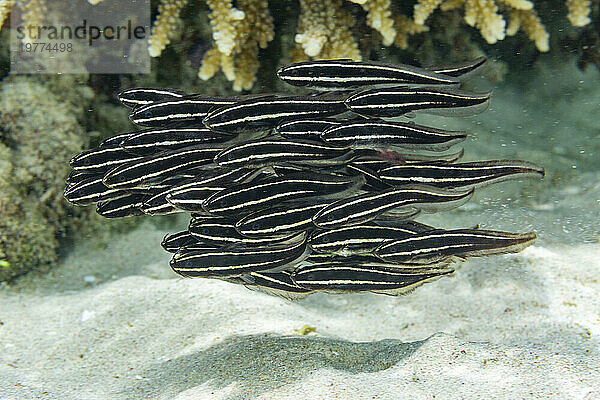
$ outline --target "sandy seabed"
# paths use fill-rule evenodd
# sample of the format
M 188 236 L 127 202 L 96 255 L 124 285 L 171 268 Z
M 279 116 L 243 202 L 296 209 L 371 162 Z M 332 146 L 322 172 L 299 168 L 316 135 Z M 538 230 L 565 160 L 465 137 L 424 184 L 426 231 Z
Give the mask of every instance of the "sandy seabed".
M 121 276 L 99 284 L 84 284 L 99 278 L 78 274 L 75 268 L 86 258 L 76 250 L 47 280 L 47 284 L 34 290 L 11 288 L 0 291 L 0 348 L 0 399 L 380 399 L 551 398 L 592 400 L 600 397 L 600 282 L 600 244 L 548 248 L 534 245 L 521 254 L 468 261 L 451 277 L 426 285 L 408 296 L 397 297 L 369 294 L 333 296 L 319 293 L 295 303 L 216 280 L 192 280 L 173 278 L 166 265 L 168 256 L 155 252 L 156 262 L 140 269 L 141 275 Z M 151 241 L 159 239 L 162 233 L 148 228 L 131 234 Z M 110 253 L 123 255 L 128 249 L 126 240 L 111 245 Z M 91 267 L 103 264 L 100 251 L 86 253 Z M 317 330 L 305 336 L 297 334 L 306 324 Z M 72 285 L 68 290 L 59 279 L 61 275 Z
M 570 82 L 554 79 L 570 92 L 569 103 L 538 107 L 539 99 L 522 96 L 519 90 L 499 89 L 485 119 L 459 121 L 475 134 L 465 145 L 468 159 L 523 158 L 546 166 L 547 181 L 506 183 L 482 190 L 471 202 L 453 212 L 426 216 L 420 221 L 441 227 L 480 227 L 525 232 L 535 228 L 540 237 L 536 244 L 519 254 L 467 260 L 453 275 L 421 287 L 408 296 L 394 297 L 371 294 L 338 295 L 316 294 L 296 303 L 216 280 L 180 279 L 168 268 L 169 255 L 158 246 L 165 231 L 145 222 L 136 231 L 114 237 L 81 239 L 51 273 L 29 275 L 9 286 L 0 287 L 0 399 L 496 399 L 600 399 L 600 183 L 599 167 L 583 164 L 597 161 L 598 137 L 588 118 L 599 107 L 600 91 L 575 82 L 598 81 L 597 72 L 578 75 L 571 65 Z M 551 92 L 545 98 L 563 99 Z M 578 173 L 569 175 L 565 171 L 577 168 Z M 316 329 L 304 336 L 306 326 Z M 569 131 L 583 136 L 571 138 Z

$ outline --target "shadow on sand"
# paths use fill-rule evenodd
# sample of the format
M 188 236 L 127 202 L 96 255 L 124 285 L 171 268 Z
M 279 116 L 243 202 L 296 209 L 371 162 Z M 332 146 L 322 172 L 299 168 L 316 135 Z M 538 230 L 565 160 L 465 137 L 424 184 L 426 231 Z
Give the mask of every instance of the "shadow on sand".
M 391 367 L 412 354 L 421 346 L 423 342 L 404 343 L 397 340 L 384 340 L 376 342 L 351 342 L 337 339 L 303 336 L 250 335 L 231 337 L 207 349 L 158 364 L 145 373 L 145 383 L 138 388 L 123 390 L 128 397 L 148 396 L 162 398 L 172 398 L 189 389 L 201 385 L 205 385 L 216 390 L 221 389 L 235 382 L 239 389 L 239 397 L 233 394 L 231 398 L 253 398 L 262 393 L 290 383 L 297 382 L 307 375 L 319 369 L 331 369 L 353 373 L 365 373 L 381 371 Z

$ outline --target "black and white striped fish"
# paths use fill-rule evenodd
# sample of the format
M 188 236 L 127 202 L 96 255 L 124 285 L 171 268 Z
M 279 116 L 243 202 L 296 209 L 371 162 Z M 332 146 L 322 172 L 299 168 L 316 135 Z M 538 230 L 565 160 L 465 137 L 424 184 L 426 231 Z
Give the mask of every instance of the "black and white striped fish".
M 103 184 L 103 178 L 101 174 L 100 176 L 85 179 L 73 184 L 68 184 L 64 192 L 64 197 L 71 203 L 77 205 L 87 205 L 101 201 L 113 199 L 127 195 L 127 192 L 119 189 L 112 189 Z
M 400 295 L 408 293 L 424 283 L 430 282 L 442 276 L 451 274 L 455 271 L 448 269 L 433 270 L 429 269 L 402 269 L 384 264 L 362 264 L 348 257 L 345 262 L 337 263 L 308 264 L 297 269 L 292 275 L 292 279 L 297 285 L 307 289 L 332 293 L 344 293 L 366 291 L 391 295 Z
M 537 237 L 533 232 L 522 234 L 497 231 L 474 229 L 459 229 L 457 230 L 438 230 L 420 233 L 409 237 L 381 245 L 375 252 L 378 257 L 387 262 L 427 264 L 439 261 L 443 259 L 456 257 L 461 258 L 518 252 L 532 244 Z
M 335 176 L 329 175 L 297 173 L 281 178 L 269 178 L 262 181 L 247 183 L 228 188 L 209 197 L 202 205 L 205 211 L 219 215 L 230 215 L 234 213 L 242 214 L 267 208 L 278 204 L 284 201 L 296 200 L 311 197 L 333 195 L 350 189 L 361 183 L 360 179 L 356 177 Z
M 407 185 L 403 187 L 389 189 L 382 191 L 363 194 L 337 201 L 318 212 L 313 219 L 313 223 L 320 228 L 331 229 L 350 224 L 359 224 L 372 220 L 384 212 L 395 208 L 408 206 L 420 209 L 432 210 L 455 207 L 464 204 L 471 196 L 474 190 L 462 191 L 454 191 L 423 185 Z
M 101 142 L 98 146 L 99 148 L 114 147 L 120 147 L 121 143 L 126 139 L 140 132 L 141 131 L 135 131 L 131 132 L 127 132 L 122 134 L 118 134 L 107 138 Z
M 321 135 L 321 139 L 330 144 L 338 147 L 373 148 L 395 146 L 412 149 L 438 151 L 443 151 L 464 140 L 467 136 L 465 132 L 448 131 L 409 123 L 378 121 L 359 121 L 361 122 L 346 123 L 326 129 Z
M 118 99 L 125 107 L 134 108 L 157 102 L 181 98 L 188 95 L 182 91 L 170 89 L 144 88 L 132 88 L 130 89 L 126 89 L 116 94 Z
M 363 165 L 353 164 L 355 163 L 348 163 L 345 167 L 349 174 L 358 174 L 362 175 L 365 179 L 365 185 L 361 188 L 368 191 L 373 190 L 384 190 L 393 187 L 381 180 L 377 174 L 369 168 Z
M 395 86 L 433 86 L 437 85 L 452 86 L 461 83 L 458 79 L 420 68 L 406 65 L 395 65 L 371 61 L 354 61 L 350 59 L 339 59 L 335 60 L 324 60 L 301 62 L 280 68 L 277 73 L 278 77 L 285 82 L 292 85 L 324 90 L 346 90 L 366 86 L 390 85 Z
M 237 134 L 247 132 L 254 132 L 276 128 L 280 124 L 287 121 L 333 116 L 347 111 L 342 99 L 330 99 L 323 96 L 265 96 L 244 101 L 228 106 L 224 106 L 209 113 L 203 121 L 206 126 L 215 131 Z
M 248 215 L 244 217 L 235 224 L 236 229 L 242 234 L 251 237 L 266 235 L 277 235 L 285 233 L 303 231 L 314 227 L 312 219 L 316 213 L 326 206 L 332 203 L 334 200 L 318 199 L 305 202 L 297 202 L 265 209 Z
M 214 132 L 204 127 L 194 128 L 196 127 L 189 128 L 184 128 L 151 129 L 137 132 L 126 137 L 119 145 L 130 153 L 144 156 L 154 154 L 168 150 L 173 150 L 196 145 L 225 142 L 231 139 L 232 136 L 220 133 Z
M 273 272 L 252 272 L 246 275 L 242 275 L 243 284 L 248 288 L 254 290 L 259 290 L 268 294 L 274 295 L 285 298 L 289 300 L 298 300 L 303 298 L 312 293 L 312 290 L 303 288 L 294 283 L 291 277 L 291 272 L 283 270 L 285 271 Z
M 173 257 L 170 264 L 174 272 L 187 277 L 195 277 L 214 278 L 238 276 L 254 272 L 272 272 L 291 263 L 298 262 L 306 255 L 306 238 L 304 237 L 292 243 L 249 248 L 244 246 L 233 246 L 225 248 L 198 251 L 182 248 Z
M 427 163 L 407 165 L 396 165 L 382 169 L 378 173 L 380 178 L 385 182 L 392 185 L 400 185 L 416 183 L 421 183 L 441 187 L 451 188 L 466 187 L 478 187 L 501 181 L 526 177 L 544 177 L 544 169 L 532 163 L 518 160 L 492 160 L 486 161 L 452 164 L 435 164 Z
M 324 119 L 311 119 L 290 121 L 279 124 L 276 128 L 276 132 L 285 138 L 296 139 L 318 140 L 322 132 L 331 127 L 340 125 L 343 122 L 332 119 L 322 118 Z
M 161 243 L 161 245 L 165 251 L 172 253 L 176 253 L 180 248 L 185 247 L 190 247 L 201 243 L 186 230 L 171 234 L 165 235 Z
M 288 139 L 272 137 L 243 142 L 234 145 L 224 150 L 215 157 L 214 162 L 223 167 L 228 167 L 232 168 L 241 167 L 256 167 L 272 165 L 281 162 L 304 162 L 341 163 L 350 157 L 350 150 L 337 147 L 319 142 L 296 139 Z
M 156 181 L 162 179 L 166 179 L 175 174 L 211 163 L 215 155 L 222 151 L 221 147 L 210 145 L 201 145 L 197 146 L 164 152 L 156 155 L 147 156 L 129 163 L 120 166 L 108 172 L 104 177 L 103 181 L 106 186 L 113 188 L 134 188 L 149 181 Z
M 210 111 L 225 106 L 235 104 L 237 99 L 233 97 L 220 97 L 194 96 L 155 102 L 135 108 L 129 116 L 131 122 L 137 125 L 151 127 L 166 127 L 184 123 L 188 125 L 192 125 L 202 126 L 202 121 Z
M 487 61 L 487 57 L 480 57 L 472 61 L 457 64 L 446 66 L 438 66 L 427 68 L 439 74 L 442 74 L 447 76 L 460 78 L 462 80 L 467 77 L 471 75 L 479 70 L 485 65 Z
M 188 229 L 191 235 L 199 240 L 210 244 L 223 246 L 233 244 L 240 244 L 250 246 L 266 245 L 283 242 L 292 239 L 297 233 L 288 234 L 287 236 L 276 236 L 248 237 L 239 233 L 233 222 L 225 221 L 205 221 L 199 220 L 190 222 Z
M 89 171 L 97 174 L 101 174 L 121 165 L 142 159 L 139 155 L 132 154 L 118 145 L 113 145 L 87 150 L 77 155 L 70 160 L 70 164 L 73 169 L 77 171 Z
M 348 226 L 331 230 L 319 231 L 313 232 L 309 238 L 308 244 L 312 250 L 319 252 L 328 252 L 348 254 L 356 254 L 369 253 L 385 243 L 396 240 L 405 238 L 421 232 L 425 229 L 430 230 L 435 228 L 421 226 L 418 224 L 413 224 L 411 220 L 405 224 L 399 223 L 394 226 L 381 226 L 373 223 L 365 225 Z
M 149 215 L 164 215 L 176 213 L 182 211 L 182 210 L 174 206 L 166 200 L 166 197 L 170 191 L 169 188 L 161 191 L 144 200 L 140 208 L 143 213 Z
M 106 218 L 119 218 L 144 215 L 144 213 L 141 209 L 144 202 L 149 196 L 145 194 L 132 193 L 113 199 L 102 201 L 97 203 L 96 213 Z
M 374 117 L 389 118 L 398 117 L 411 112 L 422 111 L 434 114 L 458 116 L 469 116 L 483 112 L 488 108 L 491 92 L 485 93 L 470 93 L 458 90 L 414 89 L 397 87 L 396 88 L 374 89 L 363 91 L 352 95 L 347 98 L 345 103 L 349 110 L 365 117 Z
M 202 203 L 211 196 L 237 183 L 246 182 L 261 172 L 259 171 L 240 168 L 232 170 L 220 169 L 209 170 L 198 174 L 193 180 L 184 184 L 173 187 L 166 196 L 166 200 L 171 204 L 176 207 L 183 210 L 195 212 L 203 212 Z
M 364 166 L 373 171 L 377 171 L 394 165 L 403 164 L 417 164 L 421 163 L 444 164 L 448 164 L 453 163 L 461 159 L 464 155 L 464 149 L 452 153 L 435 155 L 416 153 L 408 153 L 388 150 L 375 152 L 368 155 L 362 155 L 352 159 L 352 164 L 359 166 Z

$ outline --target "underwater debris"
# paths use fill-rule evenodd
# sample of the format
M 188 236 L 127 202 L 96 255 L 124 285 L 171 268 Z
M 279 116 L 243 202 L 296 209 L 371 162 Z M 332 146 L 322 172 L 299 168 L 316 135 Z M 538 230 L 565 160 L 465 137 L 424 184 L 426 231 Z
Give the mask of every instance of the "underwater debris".
M 194 93 L 173 99 L 162 90 L 128 90 L 121 93 L 125 105 L 132 100 L 132 93 L 142 93 L 145 109 L 160 109 L 165 127 L 118 135 L 72 159 L 73 172 L 70 176 L 64 196 L 76 205 L 98 201 L 98 214 L 111 218 L 145 214 L 150 215 L 192 211 L 188 230 L 164 237 L 162 247 L 173 254 L 170 267 L 181 276 L 219 279 L 294 300 L 316 292 L 347 293 L 367 291 L 390 295 L 406 294 L 423 284 L 454 273 L 455 264 L 469 257 L 519 252 L 537 238 L 533 232 L 523 234 L 477 229 L 444 230 L 412 221 L 421 212 L 436 212 L 463 205 L 479 187 L 506 179 L 544 176 L 543 168 L 524 161 L 506 159 L 456 164 L 464 152 L 442 154 L 467 134 L 384 120 L 403 115 L 405 104 L 414 104 L 425 94 L 429 99 L 420 106 L 427 111 L 441 107 L 451 111 L 489 101 L 489 95 L 434 89 L 419 90 L 411 88 L 426 81 L 455 85 L 483 61 L 441 69 L 450 75 L 408 67 L 341 61 L 299 63 L 282 69 L 284 78 L 295 76 L 312 86 L 330 82 L 335 90 L 344 86 L 340 76 L 366 76 L 360 71 L 369 70 L 368 89 L 353 81 L 346 85 L 358 92 L 334 91 L 334 101 L 326 98 L 333 92 L 310 96 L 287 96 L 282 94 L 215 101 L 213 109 L 203 109 L 205 127 L 200 127 L 197 120 L 170 118 L 182 111 L 170 104 L 201 97 Z M 362 105 L 394 110 L 391 114 L 375 114 L 383 119 L 357 117 L 355 97 L 374 92 L 377 102 Z M 202 138 L 218 130 L 218 140 L 197 145 L 186 136 L 172 135 L 182 129 L 198 129 Z M 135 137 L 143 137 L 143 158 L 137 155 L 140 149 L 131 144 Z M 403 97 L 380 95 L 386 91 L 403 92 Z M 130 115 L 135 122 L 140 110 L 133 108 Z M 420 150 L 438 152 L 438 156 L 419 154 Z M 379 85 L 389 86 L 390 71 L 394 87 L 381 89 Z M 179 142 L 175 150 L 163 151 L 168 141 L 170 149 Z M 115 163 L 112 169 L 104 167 L 107 162 Z M 297 139 L 298 131 L 306 136 Z

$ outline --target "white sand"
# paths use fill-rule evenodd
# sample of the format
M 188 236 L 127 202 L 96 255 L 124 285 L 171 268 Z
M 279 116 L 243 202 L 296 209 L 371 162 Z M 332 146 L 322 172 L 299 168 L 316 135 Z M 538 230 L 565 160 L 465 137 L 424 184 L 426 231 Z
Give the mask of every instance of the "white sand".
M 10 287 L 0 287 L 0 399 L 519 399 L 600 399 L 600 184 L 596 117 L 599 92 L 596 71 L 580 74 L 571 67 L 559 80 L 551 69 L 540 72 L 541 79 L 557 85 L 547 93 L 536 92 L 543 84 L 527 89 L 501 89 L 493 96 L 492 109 L 481 118 L 464 120 L 475 137 L 466 144 L 467 158 L 524 158 L 544 165 L 549 173 L 545 182 L 506 183 L 480 191 L 469 204 L 454 212 L 425 216 L 421 221 L 442 227 L 468 227 L 478 223 L 485 228 L 524 231 L 534 229 L 541 235 L 536 245 L 517 255 L 471 259 L 452 276 L 425 286 L 408 296 L 398 298 L 371 294 L 337 296 L 320 294 L 295 303 L 219 281 L 177 279 L 168 266 L 169 256 L 158 245 L 164 233 L 150 225 L 100 244 L 97 240 L 82 240 L 50 275 L 30 275 Z M 307 324 L 317 331 L 303 337 L 295 333 Z
M 100 268 L 107 251 L 76 250 L 51 277 L 36 280 L 38 287 L 30 289 L 31 282 L 0 291 L 0 399 L 172 399 L 320 399 L 324 398 L 365 399 L 496 398 L 535 398 L 594 399 L 600 397 L 600 282 L 600 243 L 550 248 L 535 246 L 518 255 L 469 260 L 454 276 L 424 286 L 411 295 L 397 298 L 371 294 L 335 296 L 320 294 L 295 303 L 219 281 L 172 278 L 164 254 L 150 249 L 144 256 L 156 256 L 161 262 L 144 270 L 157 277 L 131 275 L 89 287 L 71 269 L 85 257 L 80 251 L 86 251 L 90 268 Z M 127 237 L 158 238 L 163 233 L 147 228 L 131 233 L 107 253 L 122 254 L 127 251 Z M 70 290 L 54 293 L 49 291 L 62 269 Z M 304 337 L 294 334 L 306 324 L 316 328 L 316 332 Z

